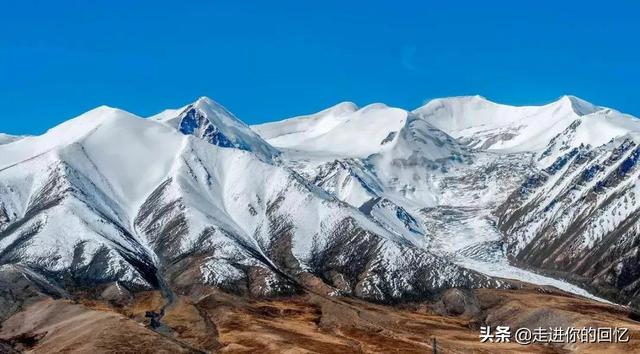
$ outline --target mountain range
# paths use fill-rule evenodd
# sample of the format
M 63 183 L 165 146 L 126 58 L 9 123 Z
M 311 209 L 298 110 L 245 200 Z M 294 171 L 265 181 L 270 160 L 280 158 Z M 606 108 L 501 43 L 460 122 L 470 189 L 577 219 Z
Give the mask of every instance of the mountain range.
M 260 298 L 297 294 L 303 289 L 328 296 L 349 296 L 382 304 L 434 299 L 449 288 L 518 289 L 526 283 L 551 287 L 593 299 L 640 308 L 640 200 L 640 170 L 636 167 L 640 153 L 640 121 L 633 117 L 568 95 L 544 106 L 513 107 L 474 96 L 436 99 L 412 111 L 375 103 L 361 108 L 347 101 L 314 114 L 249 127 L 217 102 L 205 97 L 178 109 L 170 109 L 146 118 L 107 106 L 98 107 L 37 136 L 0 136 L 0 272 L 22 274 L 51 292 L 68 293 L 83 291 L 132 293 L 157 289 L 171 302 L 175 295 L 199 285 L 211 286 L 230 293 Z

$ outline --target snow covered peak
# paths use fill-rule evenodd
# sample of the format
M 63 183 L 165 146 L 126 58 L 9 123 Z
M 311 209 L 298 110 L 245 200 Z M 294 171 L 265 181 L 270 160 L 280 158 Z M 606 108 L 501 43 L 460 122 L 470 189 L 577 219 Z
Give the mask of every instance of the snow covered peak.
M 270 159 L 278 154 L 278 151 L 267 143 L 244 123 L 220 104 L 207 97 L 201 97 L 193 103 L 177 110 L 167 110 L 149 118 L 166 124 L 186 135 L 192 135 L 215 145 L 228 148 L 235 148 L 253 152 L 264 159 Z
M 297 160 L 332 161 L 336 159 L 355 158 L 362 159 L 366 158 L 386 166 L 392 164 L 406 166 L 428 166 L 429 170 L 437 169 L 435 161 L 444 159 L 448 160 L 463 155 L 464 148 L 448 135 L 416 115 L 399 108 L 390 107 L 381 103 L 376 103 L 357 109 L 355 105 L 347 102 L 337 105 L 314 114 L 287 119 L 282 121 L 252 126 L 253 129 L 272 145 L 282 150 L 290 159 Z
M 407 121 L 408 112 L 402 109 L 389 107 L 383 104 L 371 104 L 358 110 L 354 104 L 346 102 L 314 114 L 287 119 L 282 121 L 252 126 L 252 128 L 272 145 L 279 148 L 338 157 L 366 157 L 372 154 L 378 153 L 391 147 L 393 139 L 403 127 Z
M 167 175 L 171 169 L 176 157 L 182 148 L 185 137 L 164 125 L 144 119 L 122 110 L 101 106 L 55 127 L 41 136 L 27 137 L 10 144 L 0 145 L 0 170 L 19 165 L 23 166 L 28 162 L 38 169 L 45 170 L 56 161 L 70 166 L 85 176 L 101 176 L 95 181 L 108 181 L 107 192 L 124 205 L 134 207 L 149 193 L 151 188 Z
M 577 115 L 581 116 L 589 114 L 594 113 L 603 109 L 602 107 L 599 107 L 592 104 L 591 103 L 572 95 L 564 95 L 555 103 L 557 104 L 567 106 L 571 108 Z
M 349 101 L 345 101 L 337 104 L 333 106 L 326 110 L 327 111 L 331 112 L 333 114 L 337 114 L 337 115 L 353 113 L 359 109 L 357 105 L 354 103 Z
M 168 109 L 156 115 L 149 117 L 149 119 L 164 122 L 174 126 L 178 127 L 181 119 L 181 115 L 190 110 L 196 110 L 211 122 L 219 122 L 228 125 L 238 127 L 248 127 L 243 122 L 221 105 L 208 97 L 202 96 L 192 103 L 177 109 Z
M 37 136 L 25 137 L 10 144 L 0 145 L 0 167 L 7 165 L 42 154 L 49 151 L 80 141 L 94 133 L 99 127 L 113 121 L 126 127 L 125 121 L 139 119 L 139 117 L 124 111 L 106 106 L 100 106 L 82 114 L 59 125 L 51 129 L 41 136 Z
M 517 107 L 499 104 L 488 100 L 481 96 L 464 96 L 434 99 L 412 112 L 445 131 L 450 133 L 471 127 L 484 126 L 492 127 L 507 124 L 520 119 L 528 114 L 534 112 L 537 107 Z
M 246 127 L 248 126 L 229 111 L 223 106 L 215 101 L 207 97 L 201 97 L 192 104 L 193 108 L 198 110 L 204 114 L 211 122 L 218 121 L 228 125 L 239 127 Z
M 251 128 L 259 134 L 264 139 L 270 141 L 273 145 L 282 147 L 294 145 L 298 142 L 312 137 L 321 135 L 329 131 L 338 125 L 350 115 L 357 111 L 358 107 L 353 102 L 343 102 L 313 114 L 299 116 L 279 121 L 266 123 L 252 126 Z
M 478 96 L 471 97 L 458 97 L 433 100 L 413 112 L 423 119 L 473 148 L 485 150 L 495 150 L 509 152 L 521 152 L 526 151 L 537 152 L 543 150 L 560 134 L 564 134 L 570 126 L 575 126 L 579 131 L 575 134 L 571 133 L 572 141 L 566 146 L 577 146 L 581 144 L 600 144 L 618 136 L 635 130 L 635 121 L 631 125 L 623 119 L 611 118 L 618 113 L 595 105 L 574 96 L 563 96 L 555 102 L 540 106 L 512 106 L 495 103 Z M 606 126 L 611 128 L 597 133 L 584 130 L 592 126 Z M 588 120 L 587 124 L 574 123 L 577 120 Z M 607 120 L 606 122 L 590 122 L 594 119 Z
M 193 103 L 196 105 L 207 105 L 215 107 L 221 107 L 224 109 L 219 103 L 210 98 L 206 96 L 201 96 Z
M 432 100 L 423 106 L 413 111 L 413 113 L 428 121 L 435 126 L 451 134 L 457 131 L 476 126 L 495 126 L 509 123 L 519 118 L 524 112 L 518 112 L 518 108 L 508 106 L 500 105 L 487 100 L 479 96 L 465 96 L 461 97 L 441 98 Z
M 433 99 L 413 112 L 429 121 L 438 127 L 450 133 L 467 128 L 483 126 L 489 128 L 506 125 L 531 116 L 542 116 L 553 118 L 570 115 L 574 117 L 590 114 L 603 109 L 575 96 L 566 95 L 554 102 L 540 106 L 511 106 L 493 102 L 479 95 Z

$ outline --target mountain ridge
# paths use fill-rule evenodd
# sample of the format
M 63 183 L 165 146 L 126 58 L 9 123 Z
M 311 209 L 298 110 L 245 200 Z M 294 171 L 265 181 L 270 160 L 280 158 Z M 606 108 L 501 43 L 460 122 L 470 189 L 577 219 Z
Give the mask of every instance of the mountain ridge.
M 430 297 L 448 287 L 517 287 L 518 281 L 552 285 L 585 296 L 594 296 L 574 285 L 516 268 L 508 261 L 516 244 L 537 239 L 514 237 L 518 232 L 502 223 L 531 203 L 529 196 L 554 187 L 549 176 L 571 164 L 580 151 L 601 155 L 600 142 L 615 136 L 611 150 L 622 143 L 621 138 L 636 131 L 636 123 L 613 110 L 597 108 L 575 97 L 565 97 L 553 104 L 537 107 L 493 109 L 498 105 L 476 96 L 434 101 L 412 112 L 378 103 L 360 108 L 347 101 L 315 114 L 250 127 L 213 100 L 203 97 L 181 108 L 164 111 L 147 119 L 111 107 L 101 106 L 44 133 L 0 146 L 0 259 L 3 264 L 18 264 L 49 275 L 55 283 L 68 276 L 82 283 L 119 281 L 132 288 L 179 287 L 201 283 L 262 297 L 291 293 L 301 284 L 331 294 L 348 294 L 373 301 L 390 302 Z M 563 128 L 540 135 L 528 133 L 536 128 L 531 117 L 550 123 L 559 117 Z M 534 139 L 533 149 L 506 149 L 516 139 Z M 487 130 L 468 125 L 478 117 L 483 124 L 499 124 Z M 604 138 L 588 134 L 609 125 Z M 603 297 L 619 299 L 599 290 L 597 284 L 587 284 Z M 541 190 L 525 184 L 537 175 Z M 453 113 L 456 126 L 441 122 Z M 76 234 L 65 231 L 64 224 L 75 225 Z M 565 188 L 555 192 L 559 196 L 572 191 Z M 528 230 L 527 224 L 519 220 L 518 227 Z

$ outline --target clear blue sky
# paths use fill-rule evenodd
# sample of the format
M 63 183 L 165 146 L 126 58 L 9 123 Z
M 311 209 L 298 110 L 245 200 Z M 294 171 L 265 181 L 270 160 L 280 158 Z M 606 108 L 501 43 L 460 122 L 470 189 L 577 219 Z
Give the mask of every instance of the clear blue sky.
M 581 1 L 485 1 L 222 1 L 170 1 L 25 1 L 4 1 L 0 13 L 0 132 L 16 134 L 36 134 L 102 103 L 147 116 L 165 108 L 175 108 L 205 95 L 219 101 L 247 123 L 255 123 L 313 112 L 341 101 L 353 101 L 360 105 L 376 102 L 413 109 L 432 97 L 480 94 L 492 100 L 512 104 L 534 104 L 550 102 L 566 92 L 640 117 L 640 2 L 631 0 L 599 2 Z

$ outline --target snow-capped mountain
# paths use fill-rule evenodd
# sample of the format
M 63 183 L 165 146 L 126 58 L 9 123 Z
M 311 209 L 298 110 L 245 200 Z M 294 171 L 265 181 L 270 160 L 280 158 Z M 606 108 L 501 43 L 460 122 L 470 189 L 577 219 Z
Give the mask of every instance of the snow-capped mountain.
M 214 101 L 204 97 L 191 104 L 146 118 L 108 107 L 96 108 L 37 137 L 0 137 L 0 264 L 16 264 L 47 277 L 52 282 L 72 288 L 117 282 L 131 289 L 148 288 L 176 289 L 203 283 L 227 290 L 261 296 L 292 293 L 302 286 L 330 294 L 348 294 L 377 301 L 427 298 L 448 287 L 514 287 L 518 284 L 506 278 L 552 286 L 591 297 L 577 285 L 583 285 L 603 296 L 621 301 L 636 293 L 640 275 L 634 256 L 637 246 L 635 188 L 638 177 L 635 167 L 638 125 L 632 117 L 568 96 L 542 107 L 512 107 L 493 103 L 477 96 L 435 100 L 412 112 L 376 103 L 362 108 L 345 102 L 318 113 L 250 127 Z M 515 266 L 550 270 L 557 266 L 574 284 L 521 269 Z M 578 278 L 596 275 L 597 282 L 580 282 Z
M 557 101 L 543 106 L 517 107 L 493 103 L 479 96 L 436 99 L 411 112 L 388 114 L 390 124 L 380 129 L 381 135 L 413 131 L 411 123 L 397 129 L 406 115 L 406 122 L 418 122 L 430 136 L 412 141 L 397 139 L 394 145 L 371 148 L 363 154 L 349 155 L 335 150 L 359 151 L 359 141 L 339 138 L 341 122 L 350 122 L 352 116 L 367 116 L 366 110 L 358 111 L 353 104 L 343 104 L 316 114 L 253 127 L 269 142 L 282 149 L 291 167 L 325 190 L 364 211 L 374 211 L 372 217 L 390 225 L 390 220 L 406 220 L 406 228 L 421 235 L 422 245 L 434 252 L 452 257 L 457 264 L 479 270 L 485 274 L 542 283 L 550 281 L 513 268 L 511 263 L 571 280 L 607 297 L 627 286 L 618 301 L 627 302 L 637 290 L 638 271 L 629 255 L 635 252 L 634 236 L 627 236 L 619 250 L 610 254 L 605 249 L 607 243 L 585 243 L 588 247 L 567 246 L 559 248 L 555 232 L 566 229 L 572 223 L 582 223 L 576 212 L 573 220 L 549 207 L 560 196 L 574 198 L 572 208 L 585 208 L 587 203 L 573 194 L 563 195 L 578 187 L 571 183 L 558 184 L 557 180 L 538 176 L 558 172 L 577 156 L 579 150 L 610 151 L 623 142 L 635 141 L 640 124 L 635 118 L 608 108 L 599 107 L 573 96 L 564 96 Z M 425 158 L 422 163 L 407 164 L 391 157 L 397 146 L 410 146 L 414 149 L 436 136 L 439 149 L 426 148 L 439 154 L 414 154 Z M 574 268 L 561 266 L 551 254 L 561 254 L 560 259 L 571 258 L 575 264 L 587 253 L 596 253 L 605 258 L 598 267 L 589 267 L 589 261 L 581 262 L 587 270 L 574 274 Z M 608 225 L 579 238 L 602 239 L 624 225 L 609 213 L 592 223 Z M 585 282 L 577 277 L 596 274 L 617 265 L 619 269 L 608 276 L 606 285 L 602 280 Z M 316 148 L 315 142 L 321 139 L 340 143 L 340 147 Z M 525 249 L 535 237 L 546 246 L 535 252 Z M 519 259 L 545 259 L 551 257 L 542 268 L 540 262 L 526 262 Z M 582 172 L 590 176 L 601 171 L 597 166 Z M 625 170 L 635 159 L 619 161 Z M 629 183 L 635 186 L 637 180 L 626 171 Z M 591 212 L 603 213 L 598 204 L 590 207 Z M 598 165 L 593 154 L 585 160 Z M 370 139 L 367 146 L 374 147 L 376 139 Z M 632 204 L 625 213 L 637 210 Z M 375 208 L 381 200 L 386 207 Z M 362 125 L 352 131 L 365 131 Z M 374 125 L 379 118 L 371 115 Z M 622 200 L 633 200 L 627 194 Z M 517 227 L 512 226 L 513 220 L 518 220 Z M 564 270 L 562 275 L 551 270 Z M 539 183 L 531 187 L 531 180 Z
M 444 99 L 436 99 L 417 109 L 414 113 L 469 146 L 478 149 L 506 153 L 529 152 L 542 152 L 539 158 L 552 163 L 562 151 L 582 145 L 601 146 L 613 138 L 630 132 L 640 130 L 640 124 L 635 119 L 608 108 L 599 107 L 573 96 L 564 96 L 557 101 L 543 106 L 530 106 L 516 107 L 493 103 L 479 96 Z
M 498 156 L 510 155 L 532 160 L 530 171 L 514 191 L 495 211 L 499 228 L 506 244 L 508 257 L 516 264 L 570 280 L 623 303 L 629 303 L 638 306 L 637 299 L 640 292 L 640 269 L 638 265 L 638 206 L 635 200 L 639 174 L 636 168 L 639 153 L 636 147 L 640 136 L 640 120 L 611 109 L 596 106 L 572 96 L 564 96 L 558 101 L 541 107 L 514 107 L 496 104 L 477 96 L 435 100 L 413 112 L 455 137 L 462 143 L 480 150 L 492 152 Z
M 626 134 L 598 147 L 583 145 L 569 149 L 548 167 L 531 174 L 497 211 L 500 227 L 507 239 L 510 255 L 517 263 L 551 272 L 589 286 L 622 302 L 638 306 L 640 291 L 639 249 L 640 245 L 639 205 L 637 199 L 640 171 L 637 167 L 640 152 L 637 135 Z
M 214 115 L 209 99 L 201 99 L 179 112 L 178 117 L 163 119 L 144 119 L 116 109 L 101 107 L 73 119 L 39 137 L 30 137 L 0 146 L 0 262 L 20 265 L 46 275 L 56 281 L 78 286 L 118 281 L 132 288 L 183 286 L 204 283 L 235 291 L 266 295 L 292 292 L 298 286 L 319 278 L 329 292 L 346 293 L 380 301 L 427 296 L 435 290 L 453 286 L 499 286 L 505 283 L 455 265 L 410 242 L 391 224 L 382 224 L 313 185 L 292 170 L 266 159 L 265 153 L 275 151 L 247 127 L 226 116 Z M 185 130 L 183 122 L 199 115 L 197 130 Z
M 384 191 L 404 202 L 414 201 L 421 206 L 432 206 L 436 201 L 430 184 L 429 175 L 437 171 L 446 169 L 451 163 L 468 159 L 467 149 L 445 133 L 411 113 L 398 108 L 392 108 L 382 104 L 373 104 L 360 109 L 351 103 L 343 103 L 313 115 L 297 117 L 278 122 L 252 126 L 266 141 L 281 150 L 286 163 L 315 183 L 327 186 L 334 184 L 348 185 L 349 187 L 329 191 L 356 207 L 373 198 L 380 197 Z M 328 178 L 333 180 L 330 184 Z
M 169 109 L 149 118 L 151 120 L 162 122 L 187 135 L 193 135 L 212 144 L 223 147 L 231 147 L 252 152 L 263 158 L 269 159 L 278 154 L 277 150 L 268 144 L 245 124 L 222 106 L 208 97 L 201 97 L 194 103 L 178 109 Z

